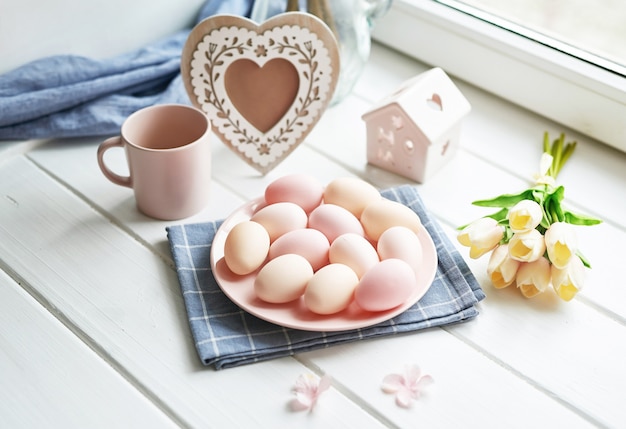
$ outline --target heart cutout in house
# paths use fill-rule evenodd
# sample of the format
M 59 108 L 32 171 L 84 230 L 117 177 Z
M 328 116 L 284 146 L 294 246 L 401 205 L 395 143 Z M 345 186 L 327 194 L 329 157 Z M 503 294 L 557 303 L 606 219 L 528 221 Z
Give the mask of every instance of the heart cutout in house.
M 332 97 L 339 74 L 339 55 L 337 42 L 331 30 L 317 17 L 303 12 L 288 12 L 271 18 L 259 25 L 249 19 L 230 15 L 218 15 L 205 19 L 192 29 L 182 52 L 181 71 L 186 90 L 192 102 L 210 117 L 214 131 L 225 144 L 263 175 L 280 163 L 303 141 L 321 117 Z
M 428 106 L 432 109 L 436 111 L 443 111 L 443 103 L 441 98 L 439 94 L 435 93 L 433 93 L 433 95 L 427 101 Z

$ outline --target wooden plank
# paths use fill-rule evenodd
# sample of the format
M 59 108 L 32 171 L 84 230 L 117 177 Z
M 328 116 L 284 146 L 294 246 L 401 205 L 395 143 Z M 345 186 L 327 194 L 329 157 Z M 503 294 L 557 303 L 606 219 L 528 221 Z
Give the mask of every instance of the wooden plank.
M 341 427 L 380 427 L 376 420 L 333 388 L 328 395 L 329 411 L 310 416 L 290 412 L 285 404 L 292 398 L 290 391 L 299 374 L 310 371 L 292 358 L 288 358 L 216 372 L 200 365 L 193 346 L 175 273 L 162 258 L 117 227 L 22 157 L 18 157 L 3 163 L 0 174 L 0 260 L 23 280 L 23 286 L 50 310 L 54 312 L 113 367 L 121 372 L 179 424 L 196 427 L 257 427 L 260 422 L 270 427 L 297 426 L 306 418 L 308 423 L 322 427 L 337 425 Z
M 218 147 L 216 158 L 220 159 L 219 165 L 222 170 L 219 175 L 227 186 L 231 187 L 246 198 L 251 198 L 259 195 L 265 185 L 269 180 L 273 180 L 273 176 L 261 178 L 255 175 L 249 176 L 245 174 L 243 170 L 250 168 L 232 155 L 227 148 Z M 466 368 L 485 374 L 483 384 L 484 396 L 500 388 L 501 368 L 490 369 L 490 360 L 483 357 L 481 361 L 477 356 L 481 356 L 482 345 L 476 346 L 474 351 L 465 347 L 455 346 L 448 346 L 455 348 L 455 355 L 462 361 L 473 362 Z M 71 183 L 86 197 L 95 199 L 97 204 L 111 204 L 100 202 L 98 193 L 87 193 L 88 189 L 84 189 L 82 184 L 90 181 L 93 174 L 85 169 L 83 178 L 75 173 L 64 172 L 63 166 L 67 162 L 54 157 L 53 153 L 45 154 L 40 150 L 29 155 L 34 159 L 52 172 L 62 180 Z M 448 212 L 455 207 L 454 203 L 463 193 L 465 188 L 457 187 L 446 199 L 436 198 L 440 189 L 447 189 L 449 180 L 454 181 L 454 176 L 443 175 L 434 184 L 421 186 L 420 190 L 424 190 L 425 197 L 430 199 L 436 212 L 450 215 Z M 321 179 L 327 175 L 343 171 L 325 161 L 316 152 L 309 149 L 308 145 L 299 149 L 282 165 L 277 168 L 276 176 L 284 174 L 283 170 L 288 171 L 294 171 L 292 165 L 300 164 L 305 170 L 307 165 L 315 165 L 319 170 L 319 165 L 329 165 L 332 173 L 321 173 L 311 170 L 312 174 Z M 567 410 L 563 410 L 559 403 L 547 400 L 543 395 L 533 396 L 534 391 L 530 389 L 524 394 L 526 399 L 521 403 L 543 404 L 550 413 L 556 415 L 563 415 L 565 419 L 581 422 L 577 416 L 572 416 Z M 327 367 L 315 359 L 310 360 L 310 366 L 318 366 L 343 381 L 343 371 L 349 372 L 353 364 L 353 359 L 343 359 L 339 353 L 340 362 L 331 367 Z M 484 170 L 482 162 L 471 155 L 465 153 L 457 160 L 460 166 L 470 169 L 477 166 L 477 170 Z M 76 164 L 88 164 L 87 152 L 77 148 L 75 153 L 70 149 L 64 149 L 68 159 L 73 159 Z M 506 387 L 515 390 L 520 386 L 525 386 L 528 382 L 519 379 L 514 375 L 509 375 L 507 379 L 511 385 Z M 401 182 L 395 175 L 389 175 L 380 182 L 389 185 L 397 184 Z M 350 390 L 361 392 L 360 387 L 354 385 L 355 378 L 344 381 Z M 461 221 L 467 213 L 462 210 L 453 213 L 451 220 Z M 513 402 L 503 409 L 522 414 L 517 403 Z M 371 404 L 372 397 L 366 395 L 356 398 L 364 404 Z M 472 417 L 479 420 L 487 418 L 483 416 L 484 410 L 478 409 Z M 438 393 L 454 403 L 459 399 L 449 393 Z M 520 425 L 524 422 L 535 423 L 532 416 L 528 416 L 528 420 L 520 420 Z M 434 340 L 433 350 L 437 350 L 439 340 Z M 519 178 L 511 177 L 510 181 L 519 182 Z M 535 382 L 541 385 L 542 381 L 540 376 Z M 474 183 L 468 180 L 467 186 L 471 187 Z M 448 338 L 448 342 L 454 343 L 456 340 Z M 501 417 L 503 414 L 495 414 L 494 418 Z M 458 365 L 458 362 L 453 362 L 449 365 Z M 233 163 L 228 163 L 231 156 Z M 401 353 L 397 348 L 394 353 Z M 333 351 L 327 352 L 334 356 Z M 492 167 L 487 165 L 487 171 Z M 386 339 L 380 344 L 386 344 Z M 349 175 L 349 170 L 344 172 Z M 382 175 L 375 178 L 381 179 Z M 123 216 L 120 220 L 124 222 Z
M 477 396 L 493 402 L 493 392 L 511 392 L 521 386 L 523 404 L 536 405 L 545 401 L 549 410 L 576 424 L 580 420 L 568 411 L 580 408 L 580 415 L 599 425 L 617 425 L 625 417 L 614 400 L 622 394 L 612 377 L 626 354 L 619 339 L 624 337 L 624 283 L 615 280 L 615 270 L 626 255 L 616 246 L 607 249 L 606 243 L 623 242 L 622 201 L 605 203 L 598 191 L 588 198 L 594 187 L 593 182 L 583 186 L 587 172 L 587 161 L 578 162 L 576 156 L 563 180 L 576 180 L 572 201 L 578 208 L 596 210 L 611 217 L 610 224 L 592 230 L 584 238 L 584 251 L 595 263 L 586 288 L 575 302 L 566 304 L 543 299 L 530 301 L 520 298 L 514 290 L 496 291 L 490 288 L 485 278 L 485 259 L 468 261 L 489 295 L 480 307 L 482 313 L 476 321 L 446 330 L 459 340 L 420 337 L 420 347 L 432 348 L 434 356 L 441 349 L 462 353 L 451 360 L 442 360 L 437 372 L 445 376 L 445 388 L 436 390 L 437 399 L 448 405 L 464 400 L 452 389 L 461 369 L 476 373 Z M 451 229 L 484 213 L 470 204 L 471 200 L 521 188 L 535 169 L 539 153 L 535 133 L 545 129 L 558 130 L 555 124 L 478 92 L 468 91 L 475 108 L 468 120 L 460 152 L 441 173 L 418 188 L 431 211 Z M 214 148 L 214 176 L 230 200 L 214 202 L 227 212 L 235 207 L 234 203 L 258 196 L 268 182 L 284 173 L 308 171 L 323 180 L 339 175 L 354 174 L 368 178 L 380 188 L 406 182 L 403 178 L 365 165 L 360 110 L 387 93 L 406 78 L 423 70 L 424 66 L 382 49 L 357 86 L 357 94 L 329 111 L 304 145 L 267 176 L 261 177 L 219 143 Z M 118 213 L 114 220 L 121 228 L 139 237 L 154 234 L 144 243 L 155 243 L 159 235 L 142 219 L 133 224 L 131 205 L 125 211 L 116 212 L 118 205 L 132 203 L 127 190 L 113 189 L 101 176 L 95 165 L 95 143 L 86 143 L 82 148 L 57 146 L 48 152 L 43 148 L 28 155 L 102 212 Z M 339 377 L 342 391 L 354 392 L 354 399 L 366 409 L 376 409 L 379 398 L 362 383 L 377 383 L 362 375 L 378 372 L 377 363 L 403 354 L 407 342 L 394 339 L 377 341 L 312 353 L 304 362 Z M 586 143 L 583 158 L 589 156 L 594 180 L 619 196 L 625 184 L 620 161 L 612 161 L 611 154 Z M 466 420 L 488 421 L 483 408 L 476 408 Z M 507 421 L 506 411 L 490 410 L 495 418 Z M 368 357 L 355 364 L 357 357 L 350 354 L 355 348 Z M 527 413 L 518 421 L 536 423 L 534 415 Z M 593 368 L 590 372 L 578 377 L 579 368 Z M 244 378 L 229 376 L 229 382 L 244 382 Z M 146 265 L 144 273 L 162 272 Z M 176 317 L 158 315 L 159 323 Z M 610 353 L 606 368 L 602 367 L 605 353 Z M 592 400 L 584 396 L 587 389 L 594 394 Z M 513 405 L 509 409 L 521 415 L 520 409 Z M 620 373 L 614 379 L 624 384 Z M 97 254 L 108 254 L 104 246 Z M 130 292 L 123 302 L 133 300 Z M 132 312 L 134 307 L 128 304 L 127 311 Z M 68 163 L 79 168 L 67 169 Z M 274 402 L 272 396 L 263 403 Z
M 306 353 L 299 357 L 305 362 L 312 362 L 333 376 L 352 394 L 360 397 L 378 413 L 384 415 L 397 427 L 416 427 L 443 428 L 458 427 L 463 420 L 470 427 L 482 428 L 501 427 L 511 428 L 552 427 L 559 425 L 570 428 L 596 427 L 593 423 L 587 421 L 533 385 L 534 381 L 527 380 L 488 359 L 480 352 L 441 329 L 436 329 L 379 340 Z M 387 375 L 393 373 L 403 374 L 407 365 L 418 365 L 423 372 L 433 377 L 434 383 L 424 388 L 422 397 L 414 402 L 410 410 L 397 407 L 393 395 L 385 394 L 381 389 L 382 380 Z
M 0 378 L 2 385 L 0 392 L 0 425 L 7 428 L 46 427 L 76 427 L 107 428 L 123 426 L 135 427 L 146 426 L 157 428 L 177 427 L 173 421 L 107 363 L 101 359 L 57 319 L 40 305 L 4 272 L 0 270 L 0 324 L 2 331 L 0 338 Z

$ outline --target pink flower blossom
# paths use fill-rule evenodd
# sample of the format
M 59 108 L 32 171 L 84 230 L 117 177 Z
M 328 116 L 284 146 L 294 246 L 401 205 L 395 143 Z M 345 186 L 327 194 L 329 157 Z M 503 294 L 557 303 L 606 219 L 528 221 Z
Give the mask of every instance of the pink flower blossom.
M 332 379 L 329 375 L 323 375 L 319 380 L 309 374 L 299 376 L 293 389 L 296 397 L 292 400 L 291 405 L 292 409 L 296 411 L 311 410 L 313 409 L 320 395 L 330 387 Z
M 397 405 L 406 408 L 410 407 L 413 399 L 418 400 L 424 387 L 433 382 L 433 378 L 429 375 L 422 375 L 420 368 L 416 365 L 406 366 L 404 374 L 390 374 L 384 377 L 381 388 L 386 393 L 395 393 L 395 397 Z

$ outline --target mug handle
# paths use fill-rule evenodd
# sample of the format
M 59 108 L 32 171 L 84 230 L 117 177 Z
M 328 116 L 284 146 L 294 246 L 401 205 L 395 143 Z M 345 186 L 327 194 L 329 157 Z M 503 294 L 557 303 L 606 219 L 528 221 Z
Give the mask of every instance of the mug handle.
M 106 151 L 114 147 L 122 147 L 123 149 L 124 144 L 120 136 L 118 136 L 107 139 L 99 145 L 97 153 L 98 164 L 103 174 L 112 182 L 118 185 L 128 187 L 132 187 L 131 176 L 122 176 L 115 173 L 107 167 L 104 161 L 104 155 Z

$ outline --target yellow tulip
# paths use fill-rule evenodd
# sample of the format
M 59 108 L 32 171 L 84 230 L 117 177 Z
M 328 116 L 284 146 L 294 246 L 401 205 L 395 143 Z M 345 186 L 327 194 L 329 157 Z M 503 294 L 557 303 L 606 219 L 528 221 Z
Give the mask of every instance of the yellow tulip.
M 492 250 L 498 245 L 504 234 L 504 227 L 499 225 L 497 221 L 488 217 L 476 220 L 459 232 L 457 237 L 458 241 L 463 245 L 470 248 L 470 257 L 475 259 Z
M 535 229 L 542 220 L 543 214 L 541 207 L 536 201 L 526 199 L 519 202 L 509 210 L 507 216 L 511 230 L 515 233 L 526 232 Z
M 522 262 L 532 262 L 537 260 L 542 257 L 546 249 L 546 245 L 543 235 L 538 230 L 534 229 L 529 231 L 521 233 L 514 233 L 509 242 L 509 253 L 512 259 Z
M 569 264 L 571 260 L 579 258 L 574 257 L 578 246 L 576 234 L 572 225 L 564 222 L 556 222 L 549 227 L 545 234 L 545 240 L 548 256 L 553 265 L 559 269 L 563 269 Z
M 553 264 L 552 266 L 551 273 L 552 284 L 555 291 L 560 298 L 566 301 L 570 301 L 582 288 L 584 283 L 584 266 L 579 257 L 573 257 L 568 265 L 564 268 L 560 269 Z
M 513 259 L 509 256 L 508 244 L 502 244 L 495 248 L 490 257 L 487 268 L 487 272 L 495 288 L 503 288 L 512 284 L 515 280 L 518 269 L 520 265 L 520 262 Z
M 535 261 L 521 264 L 518 270 L 516 278 L 517 286 L 526 298 L 531 298 L 544 291 L 549 287 L 551 279 L 551 269 L 549 261 L 545 258 L 541 257 Z

